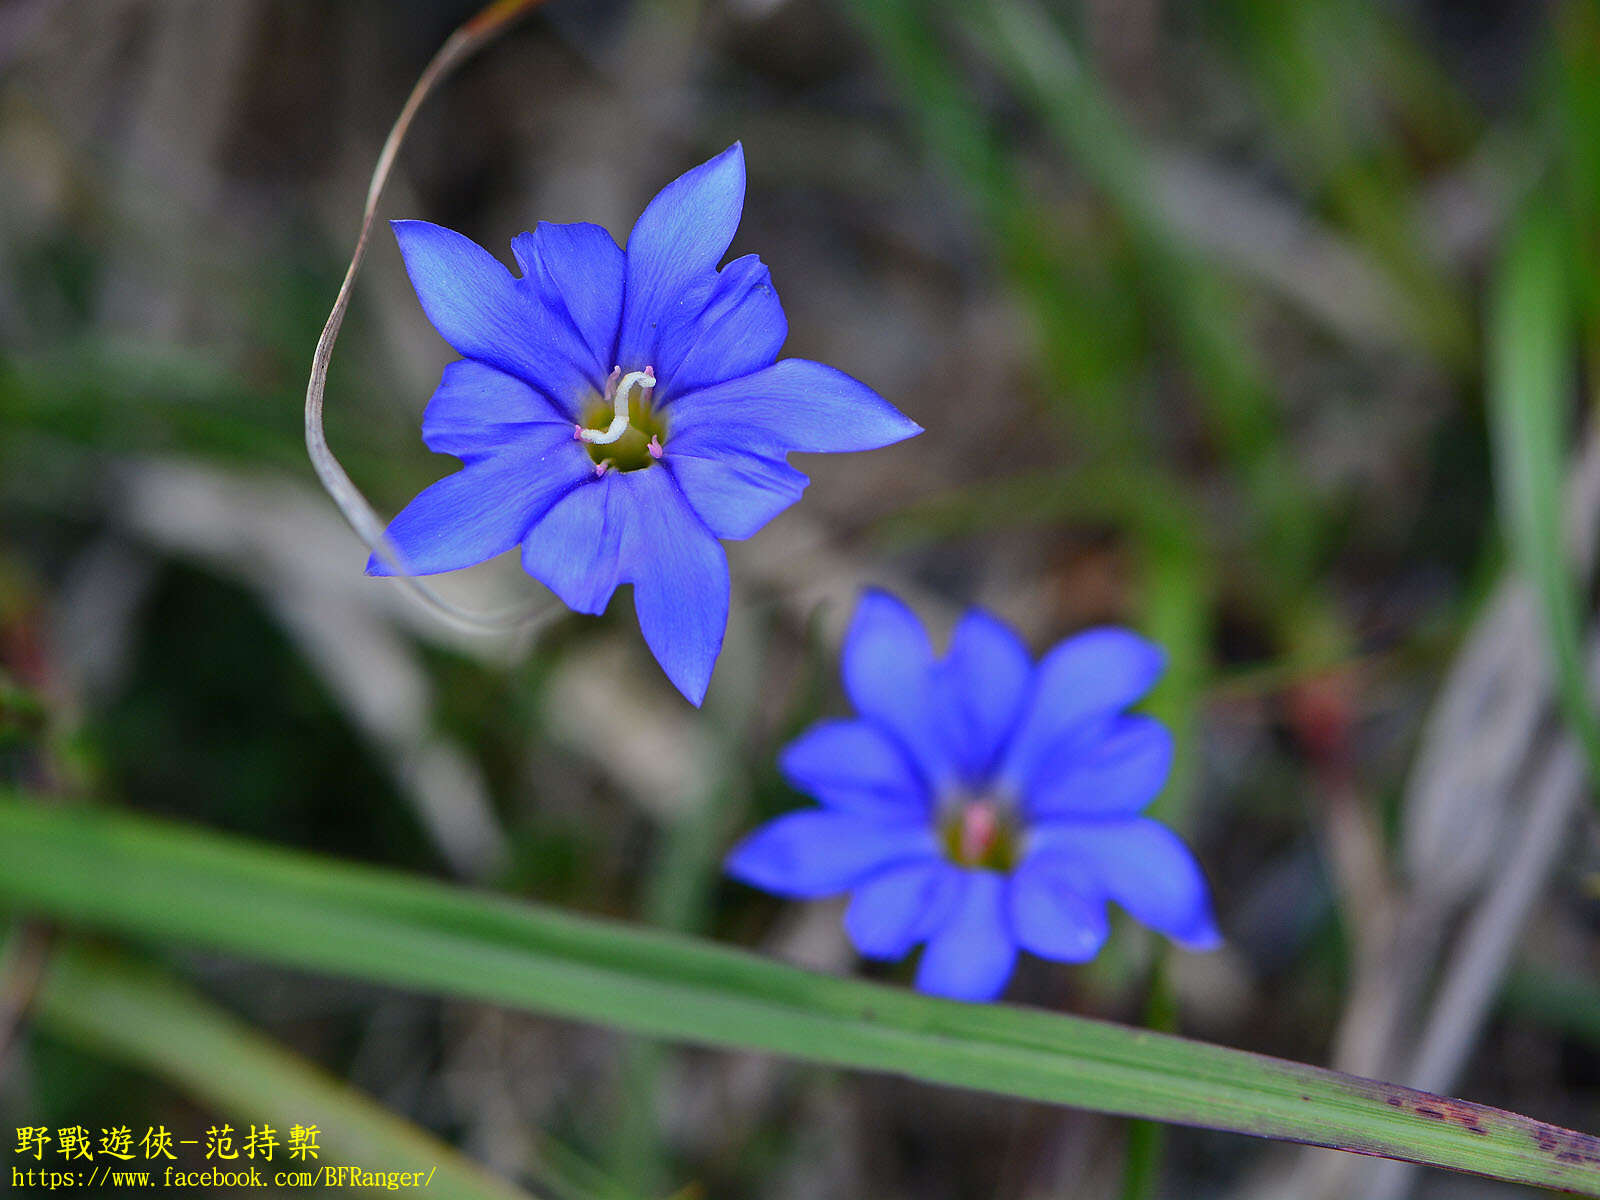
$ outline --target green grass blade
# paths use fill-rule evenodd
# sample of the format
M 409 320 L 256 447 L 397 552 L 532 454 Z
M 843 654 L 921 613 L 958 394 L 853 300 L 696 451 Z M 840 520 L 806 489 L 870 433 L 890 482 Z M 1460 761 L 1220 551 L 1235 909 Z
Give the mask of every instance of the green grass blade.
M 201 945 L 270 962 L 518 1008 L 696 1044 L 751 1050 L 1087 1109 L 1348 1149 L 1600 1197 L 1600 1140 L 1490 1108 L 1229 1049 L 1091 1020 L 1001 1005 L 965 1005 L 870 983 L 814 974 L 704 941 L 520 903 L 375 868 L 353 865 L 102 810 L 50 808 L 0 799 L 0 902 L 140 938 Z
M 1549 210 L 1535 206 L 1525 214 L 1509 244 L 1492 296 L 1489 321 L 1488 406 L 1502 519 L 1520 572 L 1540 595 L 1545 633 L 1564 715 L 1585 750 L 1591 780 L 1600 780 L 1600 721 L 1588 692 L 1582 653 L 1582 627 L 1577 588 L 1565 547 L 1563 483 L 1568 456 L 1564 433 L 1574 392 L 1575 327 L 1563 225 Z
M 317 1125 L 322 1157 L 308 1168 L 328 1163 L 384 1172 L 421 1172 L 438 1193 L 467 1200 L 526 1200 L 526 1195 L 390 1111 L 265 1038 L 153 968 L 70 945 L 55 952 L 33 1009 L 40 1024 L 67 1040 L 166 1078 L 247 1132 L 251 1125 L 272 1124 L 282 1141 L 290 1124 Z M 243 1131 L 233 1138 L 236 1150 L 243 1144 Z

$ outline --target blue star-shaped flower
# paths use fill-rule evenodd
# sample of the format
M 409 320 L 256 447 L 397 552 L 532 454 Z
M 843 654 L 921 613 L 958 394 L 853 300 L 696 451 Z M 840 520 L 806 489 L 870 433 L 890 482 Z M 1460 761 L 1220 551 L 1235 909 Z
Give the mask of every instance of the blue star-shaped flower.
M 430 322 L 463 358 L 447 367 L 422 419 L 427 447 L 462 459 L 463 469 L 420 492 L 386 531 L 411 574 L 428 575 L 473 565 L 521 544 L 523 567 L 577 612 L 600 614 L 618 585 L 631 582 L 642 635 L 672 682 L 696 705 L 703 699 L 724 634 L 729 602 L 729 566 L 718 539 L 746 539 L 798 499 L 808 479 L 786 463 L 787 453 L 857 451 L 889 445 L 921 429 L 866 385 L 822 363 L 776 358 L 788 327 L 766 267 L 752 254 L 718 267 L 741 216 L 745 186 L 743 149 L 738 144 L 663 188 L 639 217 L 623 251 L 597 224 L 542 224 L 512 241 L 520 279 L 473 241 L 422 220 L 392 223 L 411 279 Z M 374 555 L 368 573 L 390 573 Z
M 956 626 L 947 655 L 937 659 L 919 621 L 899 600 L 871 591 L 859 604 L 841 656 L 844 684 L 859 717 L 820 722 L 785 749 L 780 765 L 789 780 L 824 806 L 779 817 L 736 845 L 725 864 L 731 875 L 792 899 L 852 892 L 844 926 L 863 956 L 894 959 L 926 940 L 915 983 L 924 991 L 967 1000 L 992 1000 L 1006 984 L 1019 948 L 1057 961 L 1087 961 L 1108 937 L 1107 900 L 1194 950 L 1220 945 L 1203 876 L 1189 851 L 1167 827 L 1137 814 L 1160 792 L 1171 764 L 1171 737 L 1153 718 L 1124 711 L 1148 692 L 1164 666 L 1161 649 L 1125 630 L 1104 627 L 1066 639 L 1035 665 L 1016 633 L 984 612 L 972 610 Z

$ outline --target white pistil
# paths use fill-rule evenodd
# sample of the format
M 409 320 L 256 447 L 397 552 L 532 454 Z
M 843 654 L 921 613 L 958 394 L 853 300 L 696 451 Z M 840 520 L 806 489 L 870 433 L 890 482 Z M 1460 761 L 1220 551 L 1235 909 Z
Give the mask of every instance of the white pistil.
M 615 367 L 607 382 L 609 391 L 615 386 L 611 397 L 613 404 L 613 419 L 604 430 L 575 426 L 575 439 L 592 444 L 611 444 L 620 439 L 629 427 L 629 407 L 628 396 L 631 388 L 636 385 L 644 389 L 653 388 L 656 384 L 653 367 L 648 366 L 642 371 L 636 371 L 620 377 L 620 367 Z

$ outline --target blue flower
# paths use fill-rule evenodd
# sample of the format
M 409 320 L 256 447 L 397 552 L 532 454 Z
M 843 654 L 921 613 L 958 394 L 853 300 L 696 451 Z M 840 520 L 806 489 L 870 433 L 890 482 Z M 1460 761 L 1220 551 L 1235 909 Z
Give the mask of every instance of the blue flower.
M 881 448 L 921 430 L 869 387 L 826 365 L 799 359 L 776 360 L 788 327 L 766 267 L 752 254 L 717 267 L 738 226 L 745 189 L 743 149 L 737 144 L 663 188 L 634 224 L 625 251 L 597 224 L 541 224 L 511 242 L 520 278 L 468 238 L 424 221 L 393 222 L 410 277 L 429 321 L 463 358 L 449 365 L 423 416 L 422 437 L 430 449 L 462 459 L 463 468 L 419 493 L 387 530 L 408 571 L 421 576 L 467 567 L 520 545 L 523 567 L 577 612 L 599 614 L 619 584 L 631 582 L 641 634 L 672 682 L 696 705 L 702 700 L 726 629 L 730 583 L 722 540 L 746 539 L 798 499 L 808 479 L 786 463 L 789 452 L 839 452 Z M 368 573 L 391 573 L 374 555 Z
M 822 721 L 784 749 L 780 764 L 789 781 L 823 805 L 777 818 L 735 846 L 725 865 L 732 875 L 765 890 L 796 899 L 851 892 L 845 928 L 862 955 L 894 960 L 926 941 L 915 983 L 923 991 L 968 1000 L 992 1000 L 1006 984 L 1019 948 L 1049 959 L 1078 962 L 1093 958 L 1108 936 L 1107 900 L 1192 950 L 1220 945 L 1203 876 L 1190 852 L 1166 826 L 1138 815 L 1162 788 L 1171 763 L 1171 738 L 1153 718 L 1124 711 L 1149 691 L 1164 666 L 1160 649 L 1124 629 L 1098 628 L 1064 640 L 1035 665 L 1017 635 L 988 614 L 973 609 L 957 623 L 946 656 L 937 658 L 921 625 L 901 601 L 870 591 L 860 603 L 843 647 L 843 684 L 859 715 L 855 719 Z

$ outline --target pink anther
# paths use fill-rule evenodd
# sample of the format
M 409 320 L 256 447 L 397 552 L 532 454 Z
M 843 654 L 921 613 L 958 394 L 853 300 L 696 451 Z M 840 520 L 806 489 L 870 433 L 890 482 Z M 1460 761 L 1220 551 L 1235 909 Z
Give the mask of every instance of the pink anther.
M 654 459 L 661 459 L 664 453 L 664 448 L 660 442 L 658 435 L 653 435 L 646 449 Z

